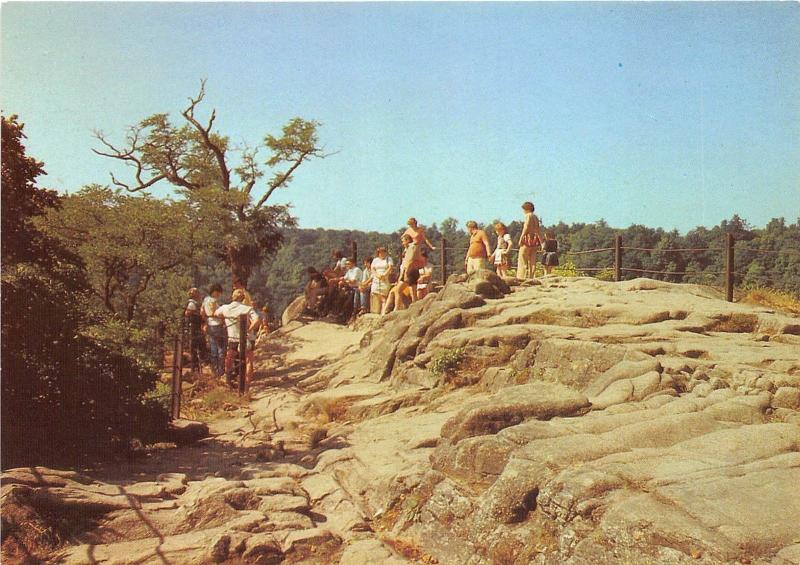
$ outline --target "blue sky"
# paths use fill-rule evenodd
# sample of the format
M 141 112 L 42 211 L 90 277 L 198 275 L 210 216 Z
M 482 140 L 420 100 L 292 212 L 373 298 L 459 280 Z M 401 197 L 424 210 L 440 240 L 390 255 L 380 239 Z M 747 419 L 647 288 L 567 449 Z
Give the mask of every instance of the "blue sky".
M 217 107 L 219 129 L 234 141 L 255 144 L 295 115 L 322 121 L 321 139 L 333 156 L 304 165 L 279 200 L 291 202 L 302 226 L 392 230 L 412 214 L 426 224 L 446 217 L 511 220 L 520 216 L 520 202 L 533 199 L 545 223 L 605 220 L 619 228 L 635 223 L 685 230 L 698 225 L 713 225 L 737 212 L 758 226 L 777 216 L 797 219 L 800 209 L 800 4 L 784 3 L 606 3 L 186 4 L 4 3 L 2 7 L 2 112 L 19 114 L 26 125 L 28 152 L 47 163 L 43 184 L 69 192 L 92 182 L 106 183 L 111 163 L 91 153 L 93 128 L 120 140 L 125 127 L 155 112 L 177 112 L 206 76 L 209 106 Z

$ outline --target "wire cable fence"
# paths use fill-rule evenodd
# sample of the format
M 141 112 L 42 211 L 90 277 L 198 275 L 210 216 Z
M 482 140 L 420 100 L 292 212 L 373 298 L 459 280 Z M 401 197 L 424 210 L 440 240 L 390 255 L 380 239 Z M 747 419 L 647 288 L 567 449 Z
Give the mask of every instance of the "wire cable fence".
M 559 256 L 570 260 L 577 273 L 605 274 L 609 280 L 622 281 L 625 273 L 653 278 L 682 278 L 670 282 L 690 282 L 706 284 L 722 284 L 725 288 L 726 300 L 733 301 L 734 286 L 749 274 L 736 269 L 737 265 L 750 264 L 753 256 L 761 255 L 778 258 L 800 255 L 800 249 L 770 249 L 750 247 L 745 240 L 736 241 L 732 234 L 727 234 L 723 246 L 693 247 L 658 247 L 624 246 L 621 236 L 615 236 L 611 246 L 559 252 Z M 448 274 L 461 271 L 460 253 L 467 254 L 468 246 L 450 246 L 445 238 L 428 257 L 434 272 L 434 278 L 444 284 Z M 608 261 L 588 260 L 589 256 L 609 253 Z M 693 260 L 708 264 L 706 268 L 690 268 Z M 508 252 L 513 266 L 513 256 L 519 253 L 519 248 L 513 248 Z M 654 259 L 658 265 L 647 264 Z M 493 259 L 490 253 L 487 262 Z M 696 280 L 685 280 L 688 276 Z M 437 252 L 439 257 L 433 257 Z M 631 252 L 638 254 L 631 256 Z

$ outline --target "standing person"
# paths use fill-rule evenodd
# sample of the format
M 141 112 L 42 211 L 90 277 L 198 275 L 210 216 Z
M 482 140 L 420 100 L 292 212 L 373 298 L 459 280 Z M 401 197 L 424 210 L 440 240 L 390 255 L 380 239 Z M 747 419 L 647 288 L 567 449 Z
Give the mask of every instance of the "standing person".
M 418 298 L 417 289 L 417 285 L 419 278 L 419 270 L 421 263 L 421 256 L 419 248 L 410 235 L 404 233 L 401 237 L 401 242 L 405 250 L 401 263 L 400 272 L 397 284 L 392 288 L 391 292 L 395 294 L 395 309 L 404 309 L 404 303 L 400 297 L 408 287 L 411 297 L 411 303 L 416 302 Z M 384 304 L 383 314 L 387 314 L 387 308 Z
M 224 372 L 224 363 L 227 339 L 226 330 L 222 321 L 215 317 L 215 311 L 222 305 L 218 303 L 222 293 L 222 288 L 220 284 L 216 283 L 209 288 L 209 295 L 204 298 L 202 305 L 202 310 L 206 318 L 206 332 L 208 336 L 209 354 L 209 358 L 215 377 L 220 377 Z
M 192 370 L 196 372 L 200 372 L 200 363 L 206 361 L 205 340 L 202 329 L 204 316 L 201 307 L 200 299 L 201 297 L 199 290 L 193 287 L 188 291 L 189 299 L 184 311 L 184 318 L 189 339 Z
M 376 249 L 376 256 L 373 260 L 370 267 L 372 280 L 370 292 L 370 299 L 371 311 L 375 313 L 381 313 L 383 309 L 391 287 L 390 277 L 394 267 L 394 262 L 388 255 L 387 249 L 381 246 Z
M 436 249 L 427 237 L 426 232 L 424 227 L 418 224 L 416 218 L 412 217 L 407 220 L 408 227 L 405 231 L 403 235 L 409 235 L 417 246 L 422 250 L 422 245 L 427 245 L 432 250 Z
M 526 202 L 521 205 L 525 215 L 522 232 L 519 241 L 519 248 L 517 278 L 526 279 L 533 278 L 535 273 L 536 253 L 543 240 L 539 218 L 533 213 L 535 208 L 533 202 Z
M 372 257 L 366 257 L 363 262 L 362 275 L 358 285 L 357 298 L 359 302 L 356 313 L 358 315 L 366 313 L 370 307 L 370 289 L 372 282 L 371 266 L 373 259 Z
M 233 290 L 237 290 L 241 289 L 244 293 L 244 299 L 243 303 L 249 306 L 253 306 L 253 301 L 252 297 L 246 288 L 243 281 L 239 277 L 234 277 L 232 287 L 233 285 Z
M 498 222 L 494 226 L 495 232 L 497 236 L 497 245 L 493 255 L 493 261 L 497 274 L 502 277 L 506 276 L 507 271 L 509 264 L 509 253 L 513 246 L 513 242 L 505 224 Z
M 559 265 L 558 254 L 558 244 L 552 232 L 548 231 L 545 234 L 545 240 L 543 246 L 543 257 L 542 261 L 546 274 L 550 275 L 554 267 Z
M 259 330 L 258 337 L 266 336 L 270 331 L 269 312 L 268 306 L 265 304 L 260 308 L 256 310 L 259 316 L 261 321 Z
M 225 369 L 228 384 L 234 389 L 237 385 L 237 376 L 234 370 L 239 353 L 240 339 L 239 315 L 247 315 L 248 323 L 247 333 L 255 332 L 260 324 L 260 318 L 253 307 L 244 303 L 246 297 L 244 289 L 235 289 L 231 295 L 232 302 L 226 305 L 218 307 L 214 315 L 222 320 L 226 326 L 228 339 L 227 350 L 225 361 Z M 248 386 L 252 376 L 253 343 L 248 340 L 246 355 L 247 368 L 246 373 L 246 387 Z
M 470 235 L 469 246 L 465 259 L 465 266 L 467 275 L 475 271 L 487 268 L 487 258 L 491 256 L 491 249 L 489 240 L 487 235 L 484 230 L 479 229 L 475 221 L 471 220 L 467 222 L 466 226 Z

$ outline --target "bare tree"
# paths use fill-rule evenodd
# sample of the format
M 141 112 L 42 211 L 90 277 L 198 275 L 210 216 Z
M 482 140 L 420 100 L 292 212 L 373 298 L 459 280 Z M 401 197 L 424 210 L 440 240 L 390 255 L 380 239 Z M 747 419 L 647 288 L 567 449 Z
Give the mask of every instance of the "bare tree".
M 206 95 L 204 79 L 197 95 L 189 98 L 189 103 L 181 113 L 184 123 L 180 126 L 172 125 L 168 114 L 155 114 L 128 129 L 122 146 L 114 144 L 100 131 L 93 132 L 103 147 L 92 150 L 98 155 L 120 161 L 132 169 L 132 179 L 124 182 L 111 173 L 112 185 L 130 192 L 144 191 L 163 181 L 171 184 L 209 216 L 209 224 L 222 229 L 223 253 L 234 277 L 246 283 L 254 267 L 265 257 L 275 252 L 281 243 L 281 228 L 295 223 L 286 206 L 269 204 L 274 192 L 290 183 L 296 170 L 307 161 L 328 156 L 318 144 L 318 122 L 295 117 L 282 127 L 282 136 L 266 135 L 260 147 L 231 149 L 228 138 L 214 131 L 217 110 L 212 109 L 207 121 L 199 117 L 198 110 Z M 261 148 L 267 149 L 269 154 L 263 164 L 256 159 Z M 266 174 L 264 167 L 273 174 L 262 181 Z

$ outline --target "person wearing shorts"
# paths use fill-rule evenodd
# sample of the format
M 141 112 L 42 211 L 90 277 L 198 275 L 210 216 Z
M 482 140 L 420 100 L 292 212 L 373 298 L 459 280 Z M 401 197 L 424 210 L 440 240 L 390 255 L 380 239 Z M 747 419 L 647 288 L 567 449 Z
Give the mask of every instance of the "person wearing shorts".
M 397 284 L 392 288 L 391 292 L 395 294 L 395 309 L 402 309 L 404 306 L 400 296 L 406 289 L 410 290 L 412 303 L 418 299 L 417 290 L 417 285 L 420 275 L 419 271 L 422 262 L 422 258 L 419 247 L 408 234 L 403 234 L 401 238 L 402 245 L 405 249 L 400 269 L 400 273 Z M 382 313 L 386 314 L 386 307 Z
M 470 234 L 469 247 L 465 259 L 465 266 L 467 274 L 487 268 L 487 258 L 492 255 L 490 244 L 488 237 L 484 231 L 478 228 L 477 222 L 471 220 L 467 222 L 466 226 Z
M 543 257 L 542 262 L 546 274 L 550 275 L 555 267 L 559 265 L 558 254 L 558 244 L 552 232 L 545 232 L 545 240 L 543 246 Z
M 370 267 L 371 277 L 370 302 L 370 310 L 374 313 L 381 313 L 386 303 L 391 287 L 390 277 L 394 268 L 394 264 L 385 247 L 378 247 L 376 250 L 376 255 L 372 262 Z
M 497 238 L 497 246 L 493 254 L 493 261 L 497 274 L 502 277 L 506 276 L 509 263 L 509 253 L 513 246 L 513 242 L 505 224 L 501 222 L 497 222 L 494 227 Z

